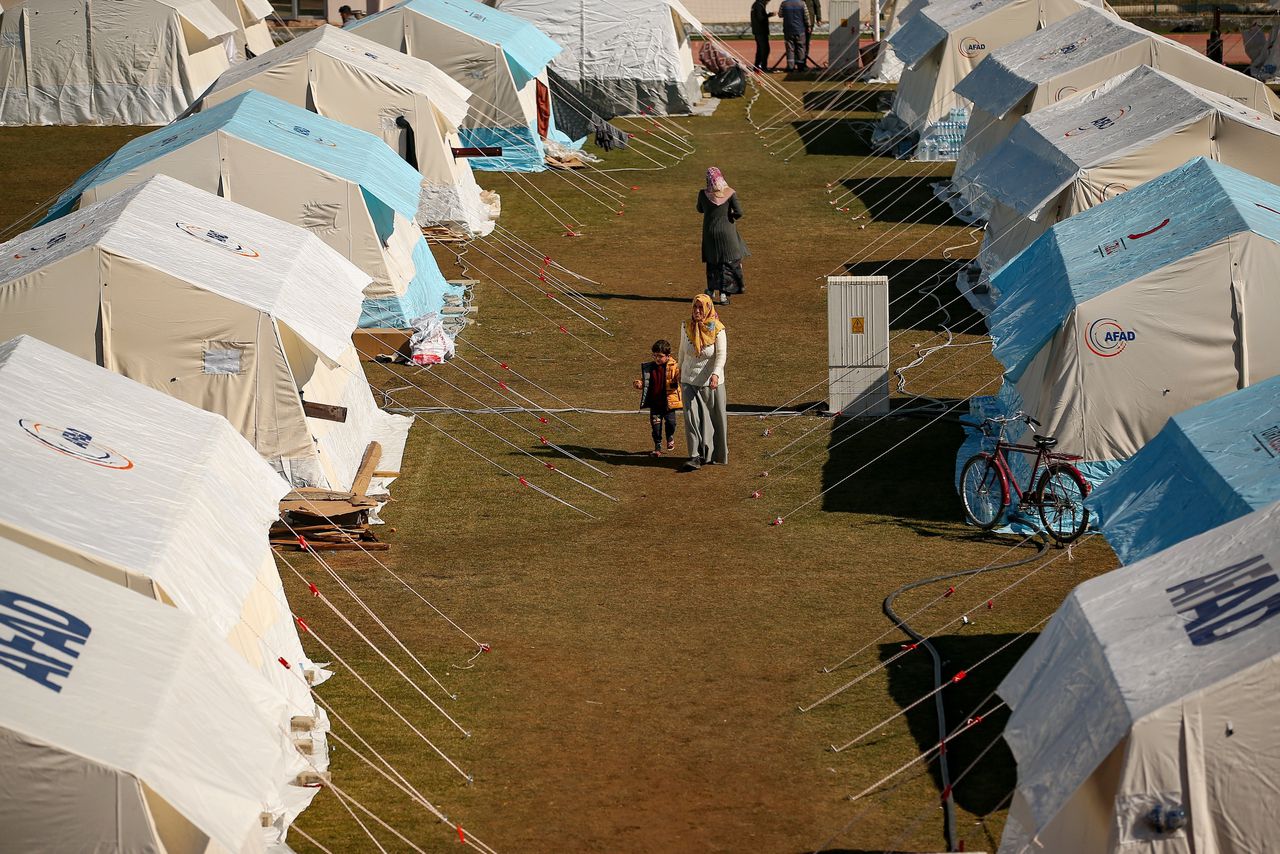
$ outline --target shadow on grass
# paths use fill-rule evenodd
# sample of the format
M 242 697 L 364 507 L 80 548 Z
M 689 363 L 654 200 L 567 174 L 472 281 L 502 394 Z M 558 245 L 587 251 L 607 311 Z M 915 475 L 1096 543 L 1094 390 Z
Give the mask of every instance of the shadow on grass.
M 930 639 L 942 660 L 942 679 L 951 679 L 959 670 L 968 670 L 1007 643 L 1009 647 L 943 690 L 947 732 L 954 732 L 976 714 L 982 714 L 982 720 L 948 742 L 947 759 L 952 780 L 974 766 L 952 790 L 957 806 L 981 817 L 998 810 L 1016 781 L 1016 764 L 1001 736 L 1009 716 L 1007 707 L 990 711 L 1000 701 L 992 695 L 999 683 L 1035 639 L 1034 634 L 1022 638 L 1009 634 L 948 635 Z M 903 709 L 934 690 L 932 659 L 926 650 L 918 649 L 887 668 L 890 696 Z M 940 738 L 935 704 L 931 697 L 905 714 L 908 727 L 921 753 L 936 747 Z M 882 662 L 902 651 L 900 644 L 882 644 L 880 654 Z M 937 760 L 929 762 L 929 771 L 940 793 L 943 785 Z
M 582 296 L 590 299 L 607 300 L 617 300 L 678 303 L 685 304 L 691 303 L 691 299 L 687 297 L 674 297 L 652 296 L 637 294 L 595 293 L 580 292 Z
M 844 156 L 865 156 L 871 153 L 869 142 L 872 122 L 865 120 L 841 119 L 825 118 L 812 120 L 796 121 L 791 124 L 802 141 L 804 153 L 811 155 Z
M 896 517 L 900 524 L 927 522 L 955 523 L 963 518 L 963 509 L 953 485 L 955 458 L 963 436 L 962 427 L 951 421 L 926 422 L 907 418 L 873 419 L 840 419 L 831 430 L 823 476 L 823 510 Z M 897 448 L 892 447 L 916 430 L 920 431 Z
M 662 457 L 655 457 L 647 450 L 627 450 L 560 444 L 564 450 L 586 461 L 596 463 L 603 461 L 609 465 L 665 468 L 674 470 L 683 465 L 688 458 L 678 449 L 664 452 Z M 547 446 L 532 450 L 533 454 L 551 461 L 565 460 L 564 456 L 555 449 Z M 648 443 L 648 437 L 644 436 L 636 444 Z
M 895 261 L 870 261 L 846 265 L 846 274 L 854 276 L 886 275 L 889 279 L 890 290 L 891 330 L 913 329 L 917 331 L 940 332 L 944 326 L 956 332 L 970 334 L 984 334 L 986 330 L 984 319 L 960 295 L 954 284 L 955 274 L 967 263 L 960 259 L 924 259 L 912 261 L 903 259 Z M 923 288 L 935 288 L 936 297 L 914 293 Z
M 803 105 L 806 110 L 817 111 L 824 110 L 837 111 L 880 112 L 884 93 L 875 89 L 853 90 L 840 88 L 810 90 L 803 94 Z
M 964 224 L 954 216 L 950 206 L 936 197 L 930 185 L 945 179 L 936 175 L 890 177 L 886 176 L 852 179 L 842 182 L 847 192 L 856 197 L 867 210 L 870 218 L 877 221 L 898 223 L 960 226 Z

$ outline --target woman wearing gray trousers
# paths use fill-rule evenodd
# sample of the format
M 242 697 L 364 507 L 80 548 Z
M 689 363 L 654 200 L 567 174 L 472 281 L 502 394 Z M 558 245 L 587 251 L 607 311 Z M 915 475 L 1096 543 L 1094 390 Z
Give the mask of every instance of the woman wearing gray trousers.
M 704 293 L 694 298 L 691 318 L 681 325 L 679 355 L 682 391 L 685 407 L 685 430 L 689 459 L 681 471 L 695 471 L 705 464 L 727 464 L 727 392 L 725 385 L 724 369 L 727 358 L 727 340 L 725 327 L 720 321 L 711 298 Z

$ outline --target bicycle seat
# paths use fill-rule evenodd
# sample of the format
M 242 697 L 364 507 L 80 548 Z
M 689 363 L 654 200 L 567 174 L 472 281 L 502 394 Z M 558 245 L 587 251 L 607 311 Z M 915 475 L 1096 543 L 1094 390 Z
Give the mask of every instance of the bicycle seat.
M 1032 438 L 1037 446 L 1044 449 L 1050 449 L 1057 445 L 1057 439 L 1053 437 L 1043 436 L 1035 433 Z

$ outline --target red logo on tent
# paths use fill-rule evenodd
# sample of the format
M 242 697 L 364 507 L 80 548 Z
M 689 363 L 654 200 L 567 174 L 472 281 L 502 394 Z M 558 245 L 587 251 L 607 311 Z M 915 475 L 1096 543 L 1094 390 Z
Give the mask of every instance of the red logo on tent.
M 1077 52 L 1081 46 L 1091 40 L 1092 36 L 1087 36 L 1083 38 L 1063 45 L 1038 57 L 1038 60 L 1043 61 L 1051 59 L 1058 56 L 1069 56 Z
M 1136 332 L 1124 329 L 1116 320 L 1109 318 L 1102 318 L 1091 322 L 1086 331 L 1085 342 L 1090 351 L 1099 356 L 1108 358 L 1121 354 L 1128 343 L 1136 339 Z
M 19 419 L 19 426 L 28 434 L 47 447 L 67 456 L 73 457 L 98 466 L 119 470 L 127 470 L 133 468 L 134 464 L 130 459 L 95 441 L 91 435 L 77 428 L 52 426 L 29 419 Z
M 1104 185 L 1101 192 L 1103 200 L 1108 200 L 1128 191 L 1128 187 L 1121 183 L 1113 182 Z
M 987 50 L 987 45 L 975 37 L 963 37 L 960 41 L 957 47 L 960 54 L 967 58 L 972 58 Z
M 1128 240 L 1137 240 L 1150 235 L 1162 229 L 1169 224 L 1171 220 L 1169 218 L 1165 218 L 1162 222 L 1146 231 L 1127 235 Z
M 95 221 L 90 219 L 81 223 L 76 229 L 51 236 L 44 241 L 44 243 L 31 245 L 12 255 L 13 259 L 20 260 L 63 243 L 67 238 L 84 230 Z

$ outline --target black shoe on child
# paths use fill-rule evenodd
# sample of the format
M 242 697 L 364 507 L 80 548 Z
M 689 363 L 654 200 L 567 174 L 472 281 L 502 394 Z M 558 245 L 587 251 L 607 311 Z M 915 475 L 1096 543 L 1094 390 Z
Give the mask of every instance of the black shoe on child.
M 682 473 L 693 472 L 699 470 L 701 466 L 692 460 L 689 460 L 677 470 Z

